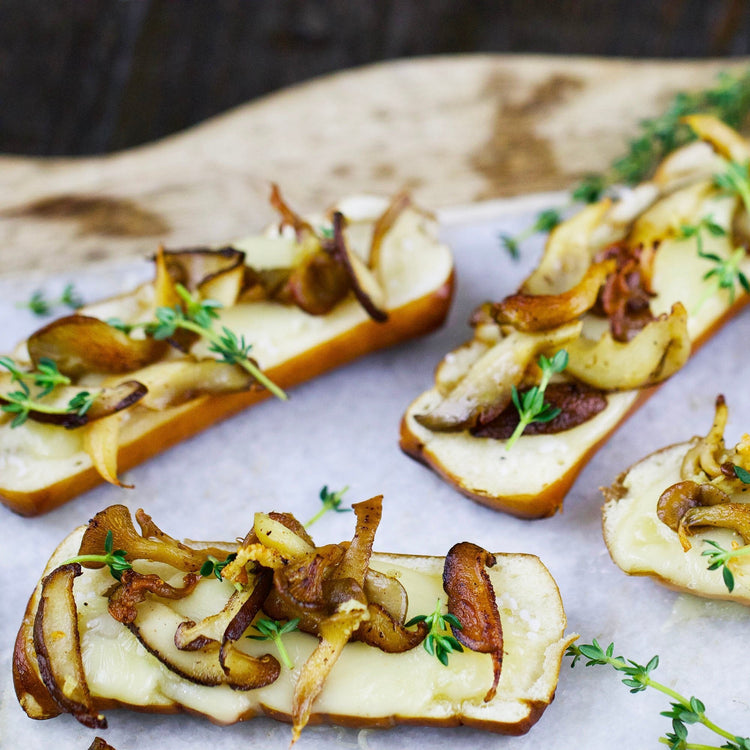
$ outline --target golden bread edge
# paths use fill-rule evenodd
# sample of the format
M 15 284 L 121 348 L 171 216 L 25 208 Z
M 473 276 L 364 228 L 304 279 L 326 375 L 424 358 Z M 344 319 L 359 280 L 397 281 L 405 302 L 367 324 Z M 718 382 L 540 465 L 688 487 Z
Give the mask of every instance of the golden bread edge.
M 265 370 L 267 376 L 285 390 L 369 353 L 431 332 L 442 324 L 448 312 L 455 284 L 454 270 L 439 288 L 402 306 L 389 311 L 388 322 L 380 323 L 367 319 L 345 332 L 272 368 Z M 213 397 L 205 396 L 164 413 L 148 431 L 121 445 L 118 454 L 119 471 L 126 471 L 153 456 L 256 403 L 268 398 L 270 392 L 262 390 Z M 31 492 L 17 492 L 0 487 L 4 504 L 19 515 L 36 516 L 47 512 L 103 482 L 95 467 L 89 467 L 54 484 Z

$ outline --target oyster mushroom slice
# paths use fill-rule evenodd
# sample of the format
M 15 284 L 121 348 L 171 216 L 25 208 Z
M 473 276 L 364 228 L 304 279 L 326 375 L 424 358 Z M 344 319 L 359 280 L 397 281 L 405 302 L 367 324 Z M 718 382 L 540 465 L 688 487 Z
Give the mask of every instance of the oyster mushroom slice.
M 514 330 L 478 358 L 469 368 L 465 375 L 443 399 L 429 412 L 414 416 L 419 423 L 434 431 L 456 431 L 472 428 L 478 423 L 485 423 L 501 412 L 511 401 L 512 387 L 520 382 L 528 368 L 540 354 L 564 347 L 568 348 L 580 334 L 582 326 L 581 322 L 573 322 L 552 330 L 529 333 Z
M 708 527 L 726 528 L 735 532 L 743 539 L 744 544 L 750 544 L 750 504 L 729 502 L 707 507 L 695 507 L 688 510 L 681 519 L 678 530 L 680 541 L 685 550 L 690 549 L 689 536 Z
M 142 559 L 165 563 L 179 570 L 191 572 L 197 572 L 210 555 L 222 559 L 226 557 L 227 550 L 208 546 L 196 550 L 166 536 L 150 539 L 138 534 L 133 525 L 128 507 L 121 505 L 113 505 L 96 514 L 89 524 L 82 537 L 79 554 L 102 554 L 108 532 L 112 531 L 113 549 L 122 549 L 126 551 L 126 559 L 130 561 Z M 100 563 L 86 563 L 86 567 L 101 567 Z
M 34 623 L 33 637 L 41 678 L 53 699 L 63 711 L 73 714 L 79 722 L 90 728 L 106 728 L 107 724 L 105 718 L 94 710 L 84 671 L 78 626 L 78 616 L 73 591 L 74 579 L 82 573 L 81 566 L 74 563 L 60 566 L 51 572 L 43 581 L 40 599 Z
M 680 469 L 682 478 L 687 479 L 704 474 L 709 478 L 714 478 L 722 475 L 721 464 L 724 447 L 724 433 L 728 419 L 728 408 L 724 396 L 720 394 L 716 399 L 714 419 L 708 434 L 704 437 L 694 438 L 694 443 L 685 456 Z
M 333 578 L 349 578 L 355 581 L 359 587 L 364 587 L 374 540 L 374 537 L 382 515 L 382 495 L 378 495 L 352 506 L 356 516 L 356 527 L 355 534 L 335 572 Z
M 212 641 L 196 651 L 181 651 L 174 643 L 174 634 L 182 621 L 182 616 L 165 604 L 155 600 L 148 600 L 138 605 L 137 617 L 127 626 L 143 646 L 169 669 L 189 681 L 204 685 L 228 684 L 232 689 L 247 690 L 262 687 L 276 681 L 280 672 L 280 665 L 274 657 L 268 654 L 258 658 L 244 653 L 233 647 L 230 659 L 227 654 L 228 648 L 224 654 L 224 661 L 230 664 L 226 670 L 220 661 L 222 644 Z
M 301 732 L 308 722 L 314 701 L 322 690 L 326 680 L 344 647 L 360 624 L 369 618 L 368 608 L 355 598 L 341 603 L 336 612 L 323 620 L 319 629 L 320 642 L 303 666 L 294 689 L 292 708 L 293 725 L 292 736 L 292 745 L 298 740 Z
M 694 114 L 683 117 L 683 121 L 692 129 L 701 140 L 710 143 L 722 156 L 743 164 L 750 159 L 750 150 L 747 143 L 736 131 L 714 116 L 702 114 Z
M 678 531 L 684 516 L 692 508 L 715 505 L 729 502 L 730 498 L 728 494 L 719 488 L 709 483 L 699 484 L 693 481 L 688 480 L 673 484 L 662 493 L 657 503 L 657 515 L 659 519 L 674 531 Z
M 368 266 L 377 273 L 380 273 L 381 261 L 380 256 L 382 244 L 385 237 L 395 224 L 403 212 L 412 205 L 411 197 L 409 193 L 405 191 L 401 191 L 394 196 L 385 210 L 377 219 L 373 228 L 373 232 L 370 247 Z
M 364 592 L 369 604 L 376 604 L 382 607 L 399 623 L 405 622 L 408 606 L 408 595 L 405 588 L 397 579 L 369 568 L 364 583 Z
M 593 237 L 595 232 L 601 225 L 611 206 L 611 201 L 607 199 L 586 207 L 570 219 L 555 227 L 549 236 L 543 256 L 537 268 L 524 282 L 521 289 L 523 293 L 538 295 L 555 295 L 570 289 L 579 283 L 587 271 L 596 252 L 604 246 L 621 239 L 625 232 L 624 228 L 614 233 L 603 243 L 594 241 Z
M 237 641 L 248 628 L 259 611 L 270 590 L 272 582 L 272 574 L 270 570 L 264 569 L 240 591 L 234 591 L 223 609 L 218 613 L 209 616 L 198 622 L 188 621 L 182 622 L 175 631 L 174 641 L 177 648 L 181 650 L 197 650 L 211 641 L 223 643 Z
M 617 270 L 614 258 L 591 265 L 582 278 L 574 287 L 558 294 L 529 294 L 519 293 L 508 297 L 501 302 L 493 306 L 491 314 L 498 324 L 511 324 L 518 330 L 528 332 L 545 330 L 556 328 L 577 318 L 595 305 L 600 288 L 608 275 Z
M 61 373 L 75 379 L 87 373 L 123 373 L 135 371 L 159 359 L 168 348 L 167 343 L 149 338 L 135 339 L 97 318 L 81 315 L 70 315 L 51 322 L 31 335 L 28 340 L 29 356 L 36 367 L 43 358 L 53 360 Z
M 143 384 L 134 380 L 129 380 L 114 386 L 90 390 L 95 397 L 90 407 L 82 415 L 72 410 L 68 410 L 70 402 L 84 392 L 81 388 L 74 386 L 57 386 L 52 393 L 38 400 L 40 406 L 54 407 L 57 411 L 51 413 L 35 408 L 33 402 L 28 413 L 28 418 L 41 423 L 55 424 L 71 429 L 77 428 L 99 419 L 106 417 L 128 408 L 143 398 L 147 391 Z M 9 393 L 18 388 L 12 383 L 10 374 L 0 373 L 0 403 L 10 402 L 8 398 L 3 396 L 3 392 Z
M 350 292 L 350 279 L 346 268 L 329 253 L 321 248 L 304 257 L 291 271 L 278 296 L 282 302 L 288 300 L 310 315 L 323 315 L 329 312 Z
M 210 358 L 197 360 L 189 358 L 154 364 L 139 371 L 138 378 L 149 389 L 142 402 L 143 406 L 157 411 L 176 406 L 203 395 L 218 395 L 246 391 L 260 388 L 255 378 L 242 367 Z
M 454 635 L 459 642 L 473 651 L 491 654 L 493 666 L 493 682 L 484 698 L 485 702 L 491 701 L 495 694 L 501 673 L 503 656 L 503 639 L 502 626 L 493 587 L 486 569 L 496 564 L 495 556 L 473 543 L 461 542 L 453 546 L 446 555 L 443 577 L 443 585 L 448 597 L 448 609 L 461 623 L 462 629 L 454 631 Z
M 352 290 L 357 299 L 371 318 L 377 322 L 385 322 L 387 318 L 385 291 L 374 274 L 362 259 L 350 247 L 346 237 L 344 215 L 337 211 L 333 215 L 333 224 L 334 236 L 331 254 L 341 263 L 348 273 Z
M 173 251 L 163 250 L 163 259 L 168 273 L 174 284 L 179 283 L 192 292 L 200 291 L 202 297 L 206 298 L 212 295 L 204 293 L 212 288 L 212 282 L 228 274 L 232 278 L 238 277 L 241 281 L 244 276 L 244 267 L 245 253 L 232 247 L 224 247 L 219 249 L 203 248 L 192 248 Z M 233 304 L 236 299 L 236 295 L 233 299 L 228 298 L 226 304 Z M 221 285 L 215 285 L 214 290 L 219 289 Z
M 662 316 L 650 322 L 628 342 L 616 342 L 608 330 L 596 341 L 581 337 L 567 345 L 569 360 L 566 372 L 585 383 L 603 390 L 624 390 L 641 388 L 661 382 L 670 376 L 684 365 L 690 355 L 691 345 L 687 329 L 687 313 L 683 305 L 677 302 L 667 316 Z

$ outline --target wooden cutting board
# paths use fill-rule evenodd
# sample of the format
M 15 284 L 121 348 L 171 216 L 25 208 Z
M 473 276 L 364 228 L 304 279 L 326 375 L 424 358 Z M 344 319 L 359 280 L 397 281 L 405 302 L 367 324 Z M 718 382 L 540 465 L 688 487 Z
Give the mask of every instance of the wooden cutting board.
M 542 56 L 466 55 L 403 60 L 383 63 L 327 76 L 254 101 L 184 132 L 152 144 L 103 157 L 76 159 L 40 159 L 0 156 L 0 273 L 42 268 L 54 272 L 105 259 L 150 254 L 160 242 L 172 247 L 218 243 L 259 229 L 274 216 L 267 205 L 268 183 L 278 182 L 290 203 L 301 212 L 318 209 L 345 194 L 367 192 L 390 193 L 407 186 L 421 203 L 434 209 L 522 193 L 565 188 L 584 173 L 602 170 L 624 150 L 639 121 L 663 111 L 676 91 L 711 86 L 718 71 L 747 67 L 748 60 L 688 61 L 642 61 Z

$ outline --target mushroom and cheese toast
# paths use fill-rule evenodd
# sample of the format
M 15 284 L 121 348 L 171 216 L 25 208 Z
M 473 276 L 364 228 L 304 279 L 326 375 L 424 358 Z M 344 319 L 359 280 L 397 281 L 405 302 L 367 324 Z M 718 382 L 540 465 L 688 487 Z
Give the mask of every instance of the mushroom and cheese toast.
M 318 220 L 304 220 L 291 210 L 274 187 L 271 202 L 282 218 L 264 234 L 221 249 L 158 250 L 153 280 L 129 293 L 83 308 L 36 331 L 9 357 L 0 358 L 0 500 L 21 515 L 44 513 L 104 480 L 119 484 L 118 473 L 272 393 L 285 399 L 283 390 L 372 351 L 433 330 L 444 322 L 454 289 L 451 251 L 438 242 L 435 218 L 416 207 L 405 193 L 388 200 L 374 197 L 348 198 Z
M 553 230 L 539 264 L 517 292 L 500 302 L 481 305 L 473 314 L 474 337 L 444 358 L 436 370 L 435 385 L 411 403 L 401 423 L 401 447 L 406 453 L 428 465 L 462 493 L 483 504 L 526 518 L 547 517 L 560 510 L 565 494 L 589 458 L 621 422 L 652 393 L 655 387 L 682 367 L 693 350 L 749 300 L 750 259 L 745 248 L 750 240 L 750 145 L 722 122 L 705 115 L 686 118 L 700 139 L 674 152 L 660 165 L 653 178 L 615 200 L 606 199 L 589 206 Z
M 611 487 L 604 488 L 603 525 L 604 538 L 613 561 L 628 574 L 652 576 L 669 587 L 705 597 L 723 599 L 750 605 L 750 435 L 745 435 L 733 449 L 725 446 L 724 433 L 728 412 L 724 397 L 717 398 L 714 422 L 707 435 L 664 448 L 644 458 L 619 476 Z
M 89 727 L 105 727 L 102 711 L 117 705 L 158 712 L 191 711 L 223 725 L 263 714 L 292 723 L 294 740 L 307 723 L 329 722 L 350 726 L 388 726 L 401 723 L 443 726 L 468 725 L 500 733 L 522 734 L 536 722 L 554 696 L 562 655 L 572 639 L 564 634 L 566 621 L 557 585 L 535 555 L 490 553 L 468 541 L 455 544 L 444 558 L 372 553 L 374 535 L 381 516 L 380 496 L 355 504 L 356 528 L 352 542 L 316 546 L 301 524 L 289 513 L 258 513 L 247 537 L 233 544 L 178 543 L 139 509 L 136 530 L 127 507 L 112 505 L 67 537 L 54 553 L 28 605 L 14 650 L 14 679 L 17 696 L 28 716 L 42 720 L 67 712 Z

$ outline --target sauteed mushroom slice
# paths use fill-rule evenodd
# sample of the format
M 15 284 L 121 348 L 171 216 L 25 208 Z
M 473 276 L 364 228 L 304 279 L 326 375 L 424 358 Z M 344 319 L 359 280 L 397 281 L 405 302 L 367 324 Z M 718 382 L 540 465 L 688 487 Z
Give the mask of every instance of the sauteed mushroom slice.
M 511 401 L 513 385 L 518 385 L 529 367 L 540 354 L 568 346 L 580 335 L 581 322 L 573 322 L 552 330 L 532 333 L 526 333 L 514 330 L 478 358 L 469 368 L 466 374 L 439 404 L 427 413 L 416 415 L 415 419 L 424 426 L 435 431 L 457 431 L 471 428 L 478 424 L 484 424 L 496 417 Z
M 320 249 L 307 255 L 293 268 L 277 296 L 282 302 L 289 301 L 310 315 L 324 315 L 331 311 L 349 292 L 351 286 L 349 274 L 343 264 L 324 249 Z
M 53 360 L 61 373 L 75 379 L 89 373 L 124 373 L 136 370 L 159 359 L 167 349 L 167 343 L 149 338 L 135 339 L 98 318 L 76 314 L 59 318 L 36 331 L 28 339 L 29 356 L 36 367 L 43 358 Z
M 454 637 L 472 651 L 491 654 L 493 665 L 493 683 L 484 698 L 485 702 L 491 701 L 495 694 L 501 673 L 503 656 L 503 637 L 502 626 L 493 587 L 486 569 L 496 564 L 495 556 L 473 543 L 461 542 L 453 546 L 446 557 L 443 576 L 443 585 L 448 597 L 448 609 L 461 623 L 462 629 L 454 631 Z
M 657 517 L 674 531 L 678 531 L 683 518 L 688 511 L 696 507 L 709 506 L 730 502 L 730 496 L 719 488 L 709 483 L 700 484 L 690 480 L 676 483 L 667 488 L 661 495 L 657 503 Z
M 139 371 L 138 378 L 149 389 L 142 402 L 142 406 L 159 411 L 181 404 L 203 395 L 219 395 L 259 389 L 261 388 L 256 379 L 243 368 L 239 366 L 211 358 L 203 359 L 186 358 L 153 364 Z
M 294 690 L 292 706 L 293 727 L 292 734 L 292 745 L 296 742 L 309 719 L 314 701 L 322 690 L 326 680 L 344 647 L 360 624 L 369 617 L 369 610 L 359 601 L 352 599 L 341 603 L 335 613 L 324 619 L 320 626 L 319 634 L 320 642 L 303 666 Z
M 592 264 L 578 283 L 569 290 L 556 294 L 533 294 L 517 293 L 492 306 L 491 315 L 497 323 L 513 325 L 517 330 L 529 332 L 546 330 L 558 327 L 576 319 L 595 305 L 600 289 L 608 276 L 616 270 L 616 263 L 612 258 L 601 262 Z
M 363 260 L 348 245 L 345 230 L 345 217 L 338 211 L 333 214 L 333 227 L 334 235 L 331 253 L 343 266 L 347 271 L 352 289 L 357 299 L 371 318 L 377 322 L 383 322 L 387 320 L 385 292 L 376 277 Z
M 200 549 L 193 549 L 165 535 L 158 538 L 145 538 L 137 533 L 133 525 L 128 507 L 121 505 L 112 505 L 96 514 L 90 521 L 81 541 L 79 554 L 101 554 L 105 547 L 105 543 L 108 532 L 112 531 L 112 544 L 114 549 L 122 549 L 126 551 L 126 558 L 130 561 L 142 559 L 165 563 L 185 572 L 197 572 L 209 556 L 224 558 L 227 550 L 207 546 Z M 101 567 L 100 563 L 86 562 L 86 567 Z
M 227 665 L 226 670 L 220 661 L 222 644 L 212 642 L 195 651 L 182 651 L 175 646 L 173 636 L 183 617 L 164 603 L 150 599 L 138 605 L 137 617 L 127 625 L 144 647 L 172 671 L 190 681 L 204 685 L 228 684 L 232 688 L 238 690 L 250 690 L 270 684 L 278 678 L 280 667 L 278 662 L 270 653 L 257 658 L 240 651 L 227 642 L 231 649 L 225 649 L 224 660 Z
M 82 573 L 81 566 L 75 563 L 60 566 L 54 570 L 43 580 L 41 595 L 34 623 L 33 636 L 41 678 L 52 697 L 62 710 L 72 714 L 81 723 L 90 728 L 106 728 L 107 724 L 105 718 L 94 710 L 82 662 L 77 609 L 73 593 L 74 579 Z
M 678 530 L 680 541 L 685 550 L 690 549 L 690 543 L 688 537 L 707 527 L 715 527 L 729 529 L 738 534 L 743 540 L 744 544 L 750 544 L 750 504 L 729 502 L 705 507 L 692 507 L 681 518 Z
M 59 425 L 69 429 L 74 429 L 124 410 L 136 403 L 146 394 L 147 390 L 143 384 L 134 380 L 129 380 L 113 386 L 86 391 L 74 386 L 57 386 L 51 394 L 30 401 L 27 417 L 36 422 Z M 11 388 L 13 384 L 9 374 L 0 373 L 0 387 L 7 395 L 0 394 L 0 403 L 11 403 Z
M 684 365 L 690 355 L 691 345 L 687 329 L 687 313 L 683 305 L 678 302 L 673 306 L 669 315 L 658 318 L 649 323 L 628 342 L 617 342 L 608 331 L 595 341 L 581 337 L 566 346 L 569 357 L 567 372 L 584 383 L 603 390 L 626 390 L 646 387 L 665 380 Z

